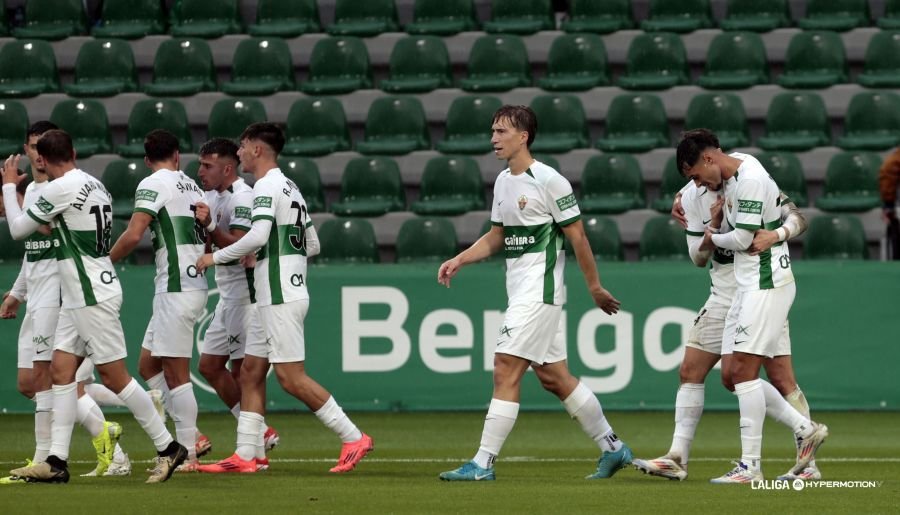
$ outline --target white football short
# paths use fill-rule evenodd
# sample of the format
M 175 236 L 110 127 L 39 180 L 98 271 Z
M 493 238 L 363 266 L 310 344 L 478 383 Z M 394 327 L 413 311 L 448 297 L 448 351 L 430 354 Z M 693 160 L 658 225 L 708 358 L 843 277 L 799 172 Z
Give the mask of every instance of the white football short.
M 54 349 L 89 358 L 96 364 L 103 364 L 125 358 L 127 354 L 124 336 L 119 316 L 122 299 L 121 294 L 94 305 L 71 309 L 61 308 L 56 335 L 56 344 Z
M 531 361 L 537 365 L 559 362 L 567 358 L 566 345 L 562 323 L 562 306 L 535 302 L 511 304 L 506 311 L 497 341 L 495 353 L 507 354 L 520 357 Z
M 250 341 L 259 348 L 264 347 L 266 338 L 260 322 L 258 309 L 255 303 L 237 304 L 227 304 L 223 302 L 219 302 L 216 307 L 214 315 L 205 333 L 201 353 L 220 356 L 229 356 L 232 361 L 244 358 L 246 344 Z
M 258 307 L 259 316 L 265 337 L 261 344 L 252 340 L 248 340 L 245 353 L 252 356 L 266 358 L 272 363 L 303 362 L 305 357 L 304 320 L 309 307 L 309 300 L 305 299 L 281 304 L 275 304 Z
M 32 368 L 32 361 L 51 361 L 53 348 L 60 312 L 60 307 L 44 307 L 26 311 L 20 329 L 18 341 L 18 368 Z
M 207 299 L 207 290 L 198 290 L 197 291 L 156 293 L 153 300 L 153 314 L 148 325 L 142 344 L 143 348 L 150 350 L 153 357 L 170 357 L 191 358 L 193 354 L 195 324 L 202 315 Z
M 720 355 L 722 350 L 722 342 L 726 317 L 730 307 L 714 301 L 710 298 L 699 312 L 689 333 L 686 345 L 708 353 Z
M 796 293 L 796 286 L 793 282 L 784 286 L 772 289 L 745 291 L 737 291 L 733 303 L 727 314 L 722 349 L 722 355 L 740 352 L 768 357 L 791 355 L 788 315 Z
M 26 310 L 24 317 L 23 317 L 19 332 L 17 346 L 17 368 L 22 369 L 33 369 L 34 344 L 32 340 L 32 318 L 30 312 Z

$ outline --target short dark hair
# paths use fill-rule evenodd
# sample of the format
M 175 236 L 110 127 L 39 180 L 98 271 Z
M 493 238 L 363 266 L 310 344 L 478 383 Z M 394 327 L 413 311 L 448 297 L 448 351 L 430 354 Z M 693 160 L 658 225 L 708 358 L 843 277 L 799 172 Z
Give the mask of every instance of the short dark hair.
M 719 149 L 720 145 L 718 138 L 711 130 L 700 128 L 684 132 L 677 146 L 676 153 L 676 165 L 681 176 L 685 176 L 686 171 L 695 165 L 699 159 L 702 152 L 709 148 Z
M 58 130 L 59 128 L 57 125 L 49 121 L 43 120 L 36 122 L 29 127 L 26 133 L 26 143 L 29 138 L 35 135 L 39 136 L 51 130 Z
M 236 162 L 240 161 L 237 155 L 238 145 L 231 140 L 226 138 L 214 138 L 204 143 L 200 148 L 199 153 L 200 156 L 211 155 L 215 154 L 221 157 L 229 158 Z
M 273 149 L 276 154 L 280 154 L 285 144 L 285 137 L 283 132 L 279 126 L 270 122 L 260 122 L 249 125 L 240 136 L 239 140 L 256 140 L 261 141 Z
M 37 153 L 47 162 L 53 164 L 57 164 L 74 161 L 75 154 L 71 136 L 64 131 L 57 129 L 46 131 L 38 140 L 37 145 Z
M 494 113 L 492 124 L 504 119 L 508 119 L 514 128 L 520 131 L 528 133 L 528 139 L 526 144 L 529 148 L 536 137 L 537 125 L 537 119 L 535 113 L 530 107 L 522 105 L 504 105 Z
M 156 129 L 147 134 L 144 141 L 144 146 L 146 158 L 151 162 L 160 162 L 171 158 L 179 149 L 179 140 L 173 133 L 160 129 Z

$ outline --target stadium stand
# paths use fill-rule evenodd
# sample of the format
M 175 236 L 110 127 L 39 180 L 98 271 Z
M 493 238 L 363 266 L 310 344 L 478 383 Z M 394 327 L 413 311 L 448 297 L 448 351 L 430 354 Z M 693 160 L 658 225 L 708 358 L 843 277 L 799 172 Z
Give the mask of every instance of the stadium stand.
M 76 155 L 82 157 L 87 157 L 100 153 L 110 153 L 113 148 L 111 133 L 106 110 L 102 104 L 94 100 L 78 100 L 70 99 L 57 103 L 54 107 L 49 120 L 69 133 L 72 137 Z
M 99 23 L 91 29 L 91 33 L 96 37 L 135 39 L 152 34 L 163 34 L 166 29 L 166 18 L 161 2 L 154 0 L 103 0 Z
M 363 219 L 333 219 L 324 221 L 316 230 L 322 247 L 321 253 L 315 260 L 315 264 L 362 263 L 376 263 L 380 262 L 374 229 L 371 224 Z
M 318 167 L 315 162 L 307 158 L 289 158 L 281 157 L 278 162 L 280 168 L 286 176 L 294 182 L 300 190 L 307 204 L 308 211 L 312 213 L 324 211 L 326 206 L 324 192 Z
M 427 262 L 441 262 L 454 256 L 459 251 L 455 229 L 451 222 L 445 218 L 431 217 L 420 217 L 407 220 L 399 228 L 396 246 L 396 259 L 398 263 Z
M 586 213 L 615 214 L 624 212 L 631 209 L 643 209 L 646 204 L 644 185 L 639 164 L 633 156 L 625 154 L 604 154 L 599 156 L 592 157 L 586 164 L 581 180 L 582 194 L 580 205 L 581 210 Z
M 29 126 L 28 114 L 25 108 L 20 102 L 13 100 L 0 101 L 0 155 L 8 155 L 20 152 Z
M 283 153 L 289 155 L 300 155 L 315 156 L 328 154 L 333 152 L 350 150 L 351 146 L 349 129 L 343 107 L 338 99 L 324 97 L 322 98 L 300 98 L 291 107 L 286 124 L 286 136 L 287 140 Z
M 411 211 L 421 215 L 440 215 L 445 216 L 462 214 L 469 211 L 485 209 L 484 188 L 477 162 L 467 156 L 440 156 L 429 160 L 423 173 L 419 195 L 419 200 L 411 203 Z
M 316 0 L 260 0 L 257 4 L 256 23 L 248 25 L 248 33 L 253 36 L 262 37 L 280 37 L 287 38 L 296 37 L 306 33 L 320 32 L 320 16 Z
M 608 85 L 610 73 L 606 57 L 606 50 L 601 38 L 594 34 L 567 34 L 560 36 L 554 40 L 548 56 L 546 75 L 538 80 L 538 85 L 543 89 L 553 91 L 581 91 L 590 89 L 594 87 Z
M 460 32 L 478 29 L 474 7 L 472 0 L 415 0 L 411 22 L 404 27 L 409 34 L 428 34 L 440 36 L 450 36 Z

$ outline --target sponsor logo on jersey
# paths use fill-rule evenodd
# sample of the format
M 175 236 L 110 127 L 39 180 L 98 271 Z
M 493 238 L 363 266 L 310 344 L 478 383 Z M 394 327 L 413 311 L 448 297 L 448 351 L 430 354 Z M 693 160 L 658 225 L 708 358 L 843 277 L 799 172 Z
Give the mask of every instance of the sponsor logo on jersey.
M 138 189 L 135 194 L 135 202 L 140 201 L 155 202 L 158 197 L 158 192 L 152 190 L 144 189 Z
M 522 195 L 517 199 L 519 209 L 523 211 L 528 202 L 528 200 L 527 196 L 523 195 Z
M 51 203 L 46 200 L 42 195 L 35 204 L 38 209 L 45 214 L 49 214 L 53 210 L 55 206 Z
M 536 241 L 535 236 L 508 236 L 504 238 L 504 243 L 508 250 L 520 250 L 526 245 L 533 245 Z M 513 249 L 508 248 L 513 247 Z
M 761 201 L 745 200 L 738 200 L 738 213 L 757 214 L 761 214 L 762 212 L 763 203 Z
M 55 247 L 59 247 L 59 240 L 27 240 L 25 243 L 25 247 L 26 251 L 34 251 L 47 250 Z
M 574 194 L 573 193 L 561 198 L 560 198 L 555 201 L 560 211 L 564 211 L 571 208 L 576 206 L 577 204 Z
M 251 209 L 247 207 L 243 206 L 238 206 L 234 208 L 233 218 L 243 218 L 247 219 L 251 218 Z
M 253 208 L 272 208 L 272 198 L 267 196 L 265 197 L 262 196 L 254 198 Z

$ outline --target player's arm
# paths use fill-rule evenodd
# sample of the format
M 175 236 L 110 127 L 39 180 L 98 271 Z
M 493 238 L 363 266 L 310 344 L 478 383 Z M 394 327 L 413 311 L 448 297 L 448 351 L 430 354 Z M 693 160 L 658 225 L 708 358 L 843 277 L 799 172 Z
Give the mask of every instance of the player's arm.
M 146 230 L 153 221 L 153 216 L 146 212 L 142 211 L 135 211 L 132 216 L 126 229 L 117 240 L 110 251 L 110 260 L 115 263 L 130 255 L 140 242 Z
M 496 225 L 492 224 L 491 229 L 468 248 L 453 258 L 444 262 L 439 269 L 438 276 L 438 282 L 446 287 L 450 287 L 450 281 L 458 272 L 465 265 L 483 260 L 500 251 L 503 245 L 503 230 L 502 225 Z
M 20 205 L 16 189 L 18 184 L 22 179 L 18 173 L 19 155 L 7 157 L 2 172 L 2 189 L 7 221 L 11 236 L 16 240 L 21 240 L 38 231 L 41 226 L 49 223 L 49 218 L 44 219 L 43 214 L 53 216 L 52 211 L 56 210 L 53 204 L 43 203 L 41 209 L 42 216 L 38 216 L 30 210 L 23 211 Z
M 228 227 L 217 225 L 211 214 L 209 207 L 206 203 L 202 202 L 195 203 L 195 217 L 202 226 L 206 228 L 210 241 L 218 248 L 224 248 L 233 244 L 243 237 L 249 230 L 247 226 L 243 225 L 237 225 L 233 223 Z
M 755 180 L 746 179 L 738 182 L 735 200 L 737 204 L 733 230 L 725 234 L 714 234 L 708 230 L 704 240 L 709 239 L 713 245 L 725 249 L 736 251 L 743 251 L 748 249 L 752 243 L 754 232 L 762 226 L 762 213 L 764 206 L 765 190 L 762 184 Z
M 672 218 L 679 222 L 686 230 L 688 226 L 688 222 L 682 202 L 683 194 L 685 191 L 691 184 L 689 181 L 686 185 L 674 195 L 672 208 L 671 209 L 671 214 Z
M 306 255 L 308 257 L 312 257 L 318 255 L 321 251 L 321 245 L 317 236 L 317 232 L 311 219 L 307 223 L 304 234 Z
M 608 314 L 614 314 L 618 312 L 620 303 L 609 291 L 602 287 L 596 263 L 588 240 L 585 234 L 582 221 L 580 219 L 562 227 L 563 232 L 570 243 L 572 247 L 590 293 L 596 305 Z
M 196 265 L 201 272 L 211 266 L 238 260 L 244 256 L 255 252 L 267 242 L 271 231 L 274 227 L 275 219 L 274 199 L 279 192 L 272 191 L 271 185 L 261 180 L 254 187 L 254 197 L 250 214 L 251 224 L 250 230 L 235 242 L 211 254 L 205 254 L 199 258 Z
M 690 258 L 695 265 L 702 268 L 706 266 L 713 253 L 714 248 L 703 248 L 704 238 L 707 227 L 697 206 L 696 199 L 696 189 L 685 195 L 680 195 L 685 191 L 679 192 L 685 225 L 685 234 Z M 715 211 L 721 212 L 723 201 L 722 196 L 711 207 L 710 219 L 708 223 L 711 229 L 718 232 L 722 221 L 722 216 L 712 216 Z
M 808 222 L 805 217 L 787 195 L 782 192 L 780 194 L 780 201 L 782 220 L 782 225 L 773 231 L 762 229 L 756 231 L 753 241 L 749 250 L 751 255 L 756 255 L 767 250 L 778 243 L 793 239 L 804 233 L 808 226 Z
M 19 306 L 25 299 L 27 289 L 24 270 L 24 262 L 26 258 L 23 258 L 23 265 L 11 290 L 3 295 L 2 305 L 0 305 L 0 319 L 7 319 L 16 318 L 17 313 Z

